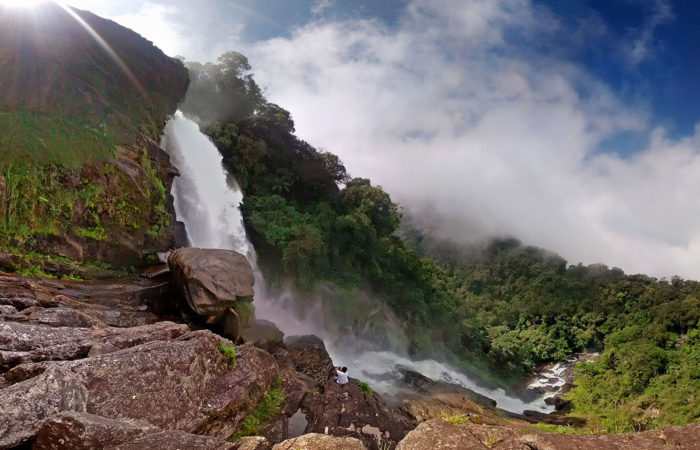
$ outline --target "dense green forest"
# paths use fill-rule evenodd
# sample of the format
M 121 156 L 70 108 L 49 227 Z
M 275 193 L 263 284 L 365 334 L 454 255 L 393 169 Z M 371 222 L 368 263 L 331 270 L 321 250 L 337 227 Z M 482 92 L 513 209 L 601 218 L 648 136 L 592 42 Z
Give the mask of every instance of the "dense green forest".
M 481 247 L 463 247 L 431 237 L 405 220 L 400 230 L 401 210 L 381 187 L 372 185 L 368 179 L 350 177 L 336 155 L 318 151 L 294 135 L 294 124 L 288 111 L 266 101 L 252 77 L 246 57 L 234 52 L 223 55 L 218 64 L 189 63 L 192 83 L 182 111 L 198 117 L 204 131 L 212 138 L 246 195 L 242 207 L 246 226 L 259 254 L 259 262 L 270 282 L 292 282 L 302 293 L 322 282 L 373 293 L 389 305 L 411 330 L 411 350 L 416 357 L 426 356 L 438 349 L 447 350 L 465 366 L 494 381 L 494 373 L 503 376 L 502 382 L 516 381 L 542 362 L 561 359 L 577 351 L 596 349 L 603 351 L 597 361 L 580 365 L 571 398 L 574 414 L 590 417 L 592 423 L 612 431 L 635 430 L 700 420 L 700 284 L 680 279 L 660 280 L 642 275 L 626 275 L 620 269 L 597 265 L 570 265 L 558 255 L 508 239 L 499 239 Z

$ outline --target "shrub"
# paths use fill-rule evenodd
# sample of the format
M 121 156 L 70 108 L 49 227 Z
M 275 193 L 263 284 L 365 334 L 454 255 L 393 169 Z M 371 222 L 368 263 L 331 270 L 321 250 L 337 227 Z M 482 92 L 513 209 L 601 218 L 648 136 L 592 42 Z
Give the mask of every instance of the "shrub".
M 235 346 L 229 346 L 222 343 L 218 346 L 220 350 L 224 356 L 227 362 L 228 367 L 231 369 L 235 368 L 237 364 L 237 354 Z

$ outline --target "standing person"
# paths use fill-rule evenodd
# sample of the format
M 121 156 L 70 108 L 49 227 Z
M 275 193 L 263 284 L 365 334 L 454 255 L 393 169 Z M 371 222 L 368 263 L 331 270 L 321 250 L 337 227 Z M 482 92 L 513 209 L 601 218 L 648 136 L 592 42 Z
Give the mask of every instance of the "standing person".
M 336 383 L 342 386 L 348 383 L 347 367 L 341 367 L 339 366 L 335 368 L 336 370 Z

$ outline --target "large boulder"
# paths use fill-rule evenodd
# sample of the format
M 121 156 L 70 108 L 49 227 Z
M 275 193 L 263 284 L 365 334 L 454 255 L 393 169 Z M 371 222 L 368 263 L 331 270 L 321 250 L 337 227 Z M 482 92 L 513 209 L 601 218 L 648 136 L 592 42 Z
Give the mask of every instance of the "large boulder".
M 192 310 L 203 316 L 220 316 L 227 310 L 234 307 L 238 301 L 252 301 L 254 279 L 252 267 L 245 256 L 232 250 L 186 248 L 181 248 L 172 252 L 167 261 L 177 286 Z
M 124 449 L 138 449 L 147 448 L 153 450 L 181 448 L 209 450 L 233 450 L 238 448 L 237 444 L 227 442 L 220 438 L 195 435 L 181 431 L 163 430 L 145 422 L 132 421 L 126 422 L 93 415 L 86 413 L 64 413 L 52 417 L 45 421 L 32 445 L 33 450 L 83 450 L 103 448 Z
M 128 328 L 117 328 L 111 327 L 96 329 L 61 327 L 55 327 L 44 325 L 29 325 L 12 322 L 0 322 L 0 368 L 9 369 L 21 364 L 46 361 L 74 360 L 87 357 L 92 351 L 92 355 L 108 353 L 153 341 L 169 341 L 190 332 L 186 325 L 169 322 L 161 322 L 154 324 Z
M 105 418 L 134 423 L 148 423 L 163 429 L 226 438 L 234 433 L 278 375 L 279 369 L 273 357 L 252 345 L 239 346 L 234 360 L 223 354 L 221 346 L 233 344 L 205 330 L 172 336 L 172 324 L 162 323 L 161 339 L 100 355 L 69 361 L 26 364 L 12 370 L 18 370 L 27 367 L 25 380 L 3 389 L 0 398 L 0 448 L 20 444 L 35 436 L 45 419 L 55 414 L 67 411 L 85 412 Z M 178 442 L 169 435 L 139 437 L 135 448 L 143 447 L 168 448 L 165 443 L 157 447 L 156 442 Z M 128 334 L 127 328 L 125 334 L 113 336 L 110 342 L 114 348 L 147 339 L 147 333 Z M 192 440 L 191 448 L 217 448 L 195 444 L 196 438 Z
M 9 448 L 24 443 L 37 433 L 44 419 L 62 411 L 72 411 L 85 412 L 89 395 L 85 386 L 77 375 L 67 368 L 63 367 L 51 367 L 42 374 L 25 383 L 19 383 L 3 389 L 0 399 L 0 448 Z
M 295 438 L 286 440 L 274 446 L 272 450 L 294 450 L 298 449 L 311 450 L 325 450 L 332 449 L 355 450 L 367 450 L 360 440 L 348 437 L 338 437 L 315 433 L 311 433 Z

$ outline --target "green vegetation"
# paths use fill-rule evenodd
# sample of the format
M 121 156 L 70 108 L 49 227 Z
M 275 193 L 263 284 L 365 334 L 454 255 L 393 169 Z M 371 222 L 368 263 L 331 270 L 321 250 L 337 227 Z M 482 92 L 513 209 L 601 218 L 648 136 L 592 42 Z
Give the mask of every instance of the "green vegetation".
M 552 433 L 565 434 L 586 434 L 584 435 L 600 434 L 600 431 L 587 428 L 582 428 L 574 427 L 566 425 L 558 425 L 539 423 L 532 426 L 538 430 Z
M 252 436 L 257 434 L 260 426 L 267 423 L 280 413 L 280 408 L 286 397 L 281 385 L 281 381 L 278 376 L 272 383 L 269 390 L 265 393 L 252 414 L 245 418 L 238 432 L 229 438 L 230 441 L 234 441 L 239 438 L 247 436 Z
M 356 383 L 357 385 L 364 394 L 369 396 L 373 394 L 373 391 L 370 386 L 366 383 L 358 380 Z
M 571 395 L 573 413 L 595 418 L 609 431 L 637 430 L 700 420 L 700 283 L 679 279 L 659 280 L 642 275 L 625 275 L 622 270 L 601 265 L 569 265 L 561 256 L 508 239 L 496 240 L 481 248 L 464 248 L 437 240 L 405 220 L 400 230 L 401 211 L 382 188 L 363 178 L 351 178 L 336 155 L 318 151 L 294 135 L 294 125 L 288 112 L 264 99 L 249 73 L 250 68 L 244 56 L 234 53 L 226 55 L 216 64 L 190 64 L 194 85 L 182 110 L 204 118 L 204 127 L 223 155 L 225 163 L 246 194 L 241 208 L 247 229 L 258 253 L 259 263 L 272 287 L 292 284 L 301 294 L 334 287 L 333 309 L 362 316 L 343 325 L 364 331 L 371 320 L 358 305 L 359 293 L 367 293 L 388 305 L 410 331 L 410 350 L 415 357 L 433 356 L 438 349 L 455 358 L 455 362 L 488 380 L 502 385 L 516 382 L 542 362 L 564 359 L 572 353 L 589 349 L 603 350 L 599 360 L 579 367 L 576 387 Z M 213 109 L 213 97 L 221 107 Z
M 67 164 L 51 164 L 25 161 L 0 165 L 0 245 L 11 245 L 26 251 L 43 251 L 42 241 L 54 238 L 64 239 L 66 235 L 85 240 L 108 242 L 117 228 L 132 231 L 142 229 L 150 236 L 159 236 L 170 224 L 170 216 L 167 210 L 165 189 L 144 149 L 140 161 L 143 171 L 142 186 L 135 186 L 131 175 L 119 170 L 110 162 L 92 163 L 74 167 Z
M 254 317 L 254 308 L 251 302 L 247 301 L 239 301 L 235 303 L 234 308 L 238 315 L 240 323 L 245 325 L 251 323 Z
M 116 136 L 104 124 L 95 126 L 86 120 L 70 118 L 60 115 L 49 115 L 34 113 L 27 111 L 0 111 L 0 144 L 0 166 L 10 163 L 30 162 L 45 164 L 59 164 L 71 167 L 76 167 L 88 162 L 110 158 L 114 156 L 117 140 Z
M 441 419 L 453 425 L 458 425 L 466 423 L 470 421 L 469 415 L 465 414 L 450 414 L 445 411 L 441 411 L 440 416 Z
M 235 368 L 237 364 L 237 352 L 235 346 L 229 346 L 223 343 L 219 344 L 219 349 L 224 356 L 226 361 L 227 366 L 231 369 Z

